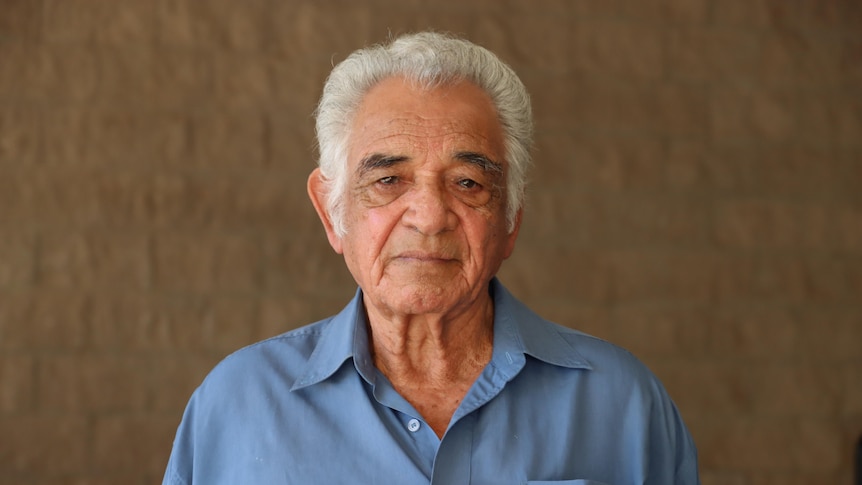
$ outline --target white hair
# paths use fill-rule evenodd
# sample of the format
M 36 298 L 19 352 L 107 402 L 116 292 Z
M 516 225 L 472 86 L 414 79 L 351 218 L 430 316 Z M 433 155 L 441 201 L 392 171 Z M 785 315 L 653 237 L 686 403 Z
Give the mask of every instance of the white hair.
M 527 168 L 530 164 L 530 149 L 532 141 L 532 116 L 530 99 L 525 87 L 513 70 L 490 51 L 466 40 L 439 33 L 425 32 L 402 36 L 389 43 L 358 50 L 334 67 L 325 83 L 320 101 L 316 110 L 316 129 L 320 157 L 318 163 L 327 188 L 326 207 L 336 233 L 340 236 L 346 234 L 343 214 L 345 193 L 347 182 L 347 150 L 352 120 L 365 95 L 374 86 L 386 78 L 403 76 L 427 88 L 464 80 L 474 83 L 489 95 L 496 109 L 503 130 L 508 168 L 506 202 L 508 230 L 513 232 L 518 212 L 523 207 Z

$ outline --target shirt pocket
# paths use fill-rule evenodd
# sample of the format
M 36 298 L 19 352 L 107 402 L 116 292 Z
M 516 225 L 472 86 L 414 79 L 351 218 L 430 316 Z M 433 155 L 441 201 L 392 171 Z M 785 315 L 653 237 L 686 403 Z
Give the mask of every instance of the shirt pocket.
M 600 481 L 585 479 L 576 479 L 574 480 L 548 481 L 527 481 L 525 485 L 611 485 Z

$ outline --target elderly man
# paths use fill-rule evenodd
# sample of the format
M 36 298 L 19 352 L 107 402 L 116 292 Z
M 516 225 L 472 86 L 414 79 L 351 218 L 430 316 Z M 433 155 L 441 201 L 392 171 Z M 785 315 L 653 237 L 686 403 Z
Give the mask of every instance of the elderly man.
M 532 121 L 528 95 L 516 75 L 490 52 L 467 41 L 427 32 L 403 37 L 387 45 L 357 51 L 334 69 L 326 83 L 316 116 L 321 161 L 308 179 L 308 192 L 333 249 L 342 256 L 360 289 L 340 314 L 238 351 L 219 364 L 194 393 L 179 427 L 164 484 L 496 484 L 555 483 L 629 485 L 699 484 L 695 447 L 676 409 L 658 380 L 630 354 L 611 344 L 542 319 L 516 300 L 495 277 L 502 262 L 512 253 L 519 228 Z

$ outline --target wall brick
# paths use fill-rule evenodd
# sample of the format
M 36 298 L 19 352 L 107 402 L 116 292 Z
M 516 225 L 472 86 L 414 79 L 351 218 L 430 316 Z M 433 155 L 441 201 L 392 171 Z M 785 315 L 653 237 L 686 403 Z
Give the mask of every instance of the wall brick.
M 449 32 L 471 32 L 472 39 L 485 41 L 489 45 L 507 41 L 501 33 L 506 27 L 498 14 L 500 8 L 485 0 L 472 1 L 469 9 L 459 9 L 459 15 L 453 16 L 453 8 L 450 0 L 435 3 L 435 7 L 416 12 L 415 1 L 412 6 L 407 2 L 400 3 L 398 8 L 391 8 L 374 11 L 368 20 L 367 37 L 368 41 L 375 42 L 382 40 L 391 35 L 428 30 L 435 30 Z M 405 18 L 405 13 L 412 10 L 416 14 Z
M 855 302 L 859 294 L 857 288 L 850 286 L 856 281 L 857 267 L 844 265 L 840 260 L 825 256 L 803 256 L 795 254 L 780 256 L 762 254 L 737 257 L 728 257 L 727 263 L 717 267 L 716 280 L 716 300 L 725 302 L 740 301 L 752 302 L 757 300 L 778 303 L 798 302 L 821 303 Z
M 90 335 L 88 346 L 100 352 L 105 352 L 117 349 L 123 349 L 127 351 L 150 351 L 172 347 L 163 319 L 159 318 L 159 299 L 151 294 L 134 291 L 112 291 L 109 297 L 102 297 L 98 294 L 90 295 L 88 299 L 88 305 L 91 310 L 89 317 Z
M 819 86 L 841 84 L 846 74 L 844 63 L 841 59 L 846 56 L 849 45 L 842 42 L 839 38 L 820 35 L 816 32 L 808 32 L 795 29 L 781 29 L 760 34 L 760 51 L 756 72 L 762 80 L 772 85 L 814 87 Z
M 862 8 L 855 2 L 849 2 L 841 0 L 829 0 L 821 2 L 809 1 L 800 2 L 798 14 L 800 25 L 810 28 L 819 29 L 829 29 L 852 30 L 862 22 Z
M 579 191 L 572 191 L 566 195 L 560 194 L 558 190 L 529 190 L 519 237 L 519 243 L 513 257 L 517 259 L 521 256 L 518 248 L 528 245 L 541 245 L 550 241 L 559 231 L 560 227 L 578 228 L 571 232 L 566 245 L 570 248 L 588 247 L 598 242 L 604 229 L 600 224 L 608 224 L 603 217 L 598 195 Z M 509 263 L 503 263 L 504 270 Z
M 711 16 L 711 3 L 706 0 L 660 0 L 634 3 L 623 0 L 610 0 L 608 1 L 589 1 L 575 2 L 571 8 L 581 16 L 603 18 L 607 17 L 616 18 L 622 18 L 628 21 L 634 21 L 646 23 L 672 24 L 677 23 L 689 23 L 696 24 L 708 22 Z
M 517 252 L 502 266 L 499 275 L 514 292 L 526 301 L 530 301 L 541 296 L 545 298 L 567 298 L 571 302 L 577 304 L 608 304 L 615 296 L 613 272 L 607 256 L 601 252 L 560 246 L 545 246 L 541 252 L 521 255 Z M 564 288 L 551 282 L 567 280 L 567 284 Z M 537 266 L 544 268 L 545 274 L 541 275 L 533 270 Z
M 119 349 L 143 356 L 150 355 L 161 355 L 165 352 L 202 352 L 208 355 L 223 355 L 241 346 L 252 342 L 258 334 L 259 308 L 258 298 L 242 295 L 203 296 L 189 292 L 143 294 L 128 291 L 124 292 L 113 292 L 103 296 L 97 293 L 88 299 L 91 310 L 89 322 L 91 330 L 89 346 L 99 352 L 109 352 Z
M 147 237 L 136 234 L 93 232 L 73 234 L 48 234 L 40 240 L 38 275 L 39 284 L 49 287 L 105 287 L 133 289 L 144 289 L 150 286 L 150 265 L 149 242 Z
M 265 151 L 266 155 L 265 166 L 286 173 L 297 181 L 292 187 L 301 192 L 299 188 L 303 187 L 308 176 L 315 167 L 318 157 L 314 135 L 314 128 L 304 116 L 297 120 L 295 113 L 280 113 L 276 112 L 268 115 L 265 121 L 265 130 L 264 137 L 266 141 Z
M 836 472 L 842 461 L 840 428 L 834 422 L 806 419 L 799 420 L 781 419 L 767 419 L 755 420 L 748 418 L 735 419 L 731 418 L 706 424 L 699 418 L 692 426 L 695 430 L 695 439 L 700 448 L 701 466 L 707 469 L 720 468 L 752 472 L 779 472 L 783 470 L 821 475 Z
M 275 90 L 275 80 L 270 71 L 271 65 L 267 58 L 259 56 L 250 56 L 246 54 L 237 54 L 233 56 L 222 55 L 214 59 L 212 64 L 214 84 L 213 86 L 214 96 L 223 101 L 224 105 L 230 108 L 244 109 L 255 108 L 259 109 L 268 105 L 273 98 Z
M 79 349 L 86 345 L 89 332 L 88 319 L 89 309 L 85 295 L 77 291 L 42 290 L 37 293 L 17 291 L 0 292 L 0 350 L 22 350 L 31 351 Z
M 7 485 L 114 485 L 119 483 L 145 485 L 151 483 L 157 483 L 161 481 L 161 476 L 155 477 L 156 476 L 142 478 L 139 474 L 128 472 L 122 472 L 104 473 L 100 472 L 96 473 L 83 472 L 70 475 L 62 475 L 51 477 L 43 477 L 34 478 L 30 475 L 24 476 L 14 476 L 8 477 L 0 476 L 0 484 Z
M 303 76 L 295 76 L 298 61 L 290 59 L 287 55 L 275 54 L 265 60 L 266 76 L 271 98 L 263 100 L 264 109 L 283 114 L 289 113 L 295 121 L 302 123 L 307 127 L 311 126 L 310 118 L 316 107 L 321 88 L 331 68 L 330 62 L 324 62 L 321 58 L 300 61 L 308 66 Z M 272 110 L 276 106 L 280 110 Z
M 828 195 L 843 197 L 853 193 L 852 182 L 852 151 L 848 151 L 847 158 L 838 155 L 830 148 L 799 143 L 760 144 L 756 146 L 744 143 L 723 143 L 712 146 L 705 155 L 715 188 L 725 193 L 757 195 L 769 194 L 777 198 L 792 197 L 799 199 L 808 199 L 817 195 Z
M 716 212 L 716 238 L 719 243 L 730 247 L 750 249 L 772 248 L 777 249 L 825 249 L 830 247 L 834 238 L 832 230 L 836 225 L 830 220 L 831 212 L 828 207 L 804 204 L 756 200 L 732 200 L 718 205 Z
M 732 356 L 737 359 L 755 360 L 774 359 L 789 359 L 799 355 L 804 348 L 805 338 L 801 335 L 799 311 L 792 306 L 778 306 L 754 303 L 746 305 L 722 305 L 714 309 L 713 323 L 710 327 L 709 345 L 711 354 L 722 357 Z
M 669 265 L 676 261 L 676 256 L 655 251 L 617 250 L 603 251 L 547 246 L 541 252 L 541 257 L 534 253 L 520 257 L 517 253 L 501 268 L 500 275 L 528 301 L 541 295 L 548 297 L 565 297 L 574 303 L 623 303 L 664 301 L 670 298 L 678 298 L 688 302 L 704 301 L 710 297 L 710 283 L 713 272 L 706 264 L 713 264 L 710 258 L 700 255 L 683 253 L 682 262 L 699 264 L 704 269 L 686 272 L 669 270 Z M 554 277 L 534 275 L 530 265 L 542 264 Z M 565 285 L 554 285 L 551 281 L 566 281 Z
M 0 431 L 4 437 L 0 442 L 0 469 L 4 470 L 4 475 L 15 477 L 47 477 L 85 472 L 88 468 L 90 449 L 86 446 L 81 446 L 82 437 L 88 436 L 88 425 L 85 418 L 74 416 L 19 415 L 19 416 L 0 416 Z
M 846 95 L 836 94 L 824 90 L 801 93 L 796 96 L 795 101 L 800 114 L 798 123 L 800 136 L 803 140 L 827 140 L 836 142 L 840 144 L 851 143 L 859 144 L 857 135 L 862 127 L 862 105 L 858 100 L 858 94 Z
M 801 117 L 795 99 L 799 93 L 790 90 L 768 89 L 759 89 L 739 83 L 738 84 L 711 88 L 710 103 L 712 137 L 716 140 L 742 140 L 763 139 L 767 141 L 782 142 L 790 141 L 796 136 L 803 133 L 799 125 Z
M 40 359 L 38 363 L 38 407 L 41 411 L 63 413 L 108 413 L 122 411 L 142 411 L 147 403 L 149 369 L 141 358 L 133 355 L 109 355 L 95 354 L 81 355 L 69 354 Z
M 246 297 L 223 297 L 212 301 L 203 301 L 199 308 L 195 309 L 195 318 L 185 323 L 190 325 L 197 321 L 199 326 L 196 330 L 199 334 L 198 346 L 203 349 L 218 351 L 226 354 L 234 350 L 238 347 L 250 344 L 255 341 L 258 318 L 258 306 L 256 298 Z
M 734 416 L 744 416 L 746 406 L 736 388 L 739 378 L 727 363 L 708 360 L 687 360 L 684 366 L 679 358 L 667 357 L 653 357 L 647 356 L 643 359 L 662 381 L 669 393 L 681 410 L 694 435 L 696 444 L 701 447 L 702 439 L 698 434 L 701 419 L 709 418 L 715 422 L 726 422 Z M 708 386 L 697 385 L 696 382 L 709 382 Z M 706 469 L 717 468 L 709 465 Z
M 549 131 L 537 133 L 534 140 L 534 148 L 532 152 L 533 169 L 530 175 L 529 184 L 527 189 L 528 201 L 560 190 L 561 186 L 570 187 L 586 175 L 592 175 L 597 178 L 594 173 L 582 174 L 577 168 L 579 164 L 590 166 L 592 161 L 595 166 L 602 160 L 613 157 L 617 153 L 602 151 L 603 145 L 599 142 L 594 142 L 599 147 L 581 147 L 579 141 L 592 138 L 579 135 L 577 132 L 553 132 Z M 576 151 L 580 149 L 583 160 L 577 160 Z
M 807 354 L 817 355 L 819 361 L 832 363 L 837 362 L 858 363 L 860 354 L 859 343 L 862 339 L 862 326 L 857 311 L 843 306 L 835 305 L 822 307 L 814 306 L 796 310 L 795 314 L 798 321 L 798 331 L 800 346 Z
M 42 59 L 45 53 L 30 49 L 31 43 L 18 39 L 10 39 L 0 43 L 0 102 L 13 102 L 31 101 L 40 98 L 43 79 L 43 68 Z
M 671 28 L 666 32 L 667 58 L 667 75 L 673 79 L 677 79 L 696 82 L 731 81 L 737 82 L 751 77 L 759 59 L 759 40 L 757 34 L 694 24 L 686 24 Z
M 328 2 L 324 4 L 317 2 L 301 1 L 303 2 L 276 2 L 269 5 L 267 16 L 271 19 L 272 49 L 289 60 L 316 58 L 318 54 L 336 61 L 343 59 L 359 45 L 382 40 L 388 29 L 396 30 L 399 26 L 391 23 L 382 25 L 374 31 L 375 39 L 371 38 L 371 20 L 379 15 L 384 16 L 393 6 L 373 12 L 371 6 L 350 2 Z M 406 16 L 398 16 L 397 19 L 405 22 L 410 18 Z
M 706 0 L 659 0 L 651 2 L 629 2 L 622 0 L 615 0 L 602 2 L 592 2 L 588 1 L 578 2 L 587 11 L 593 11 L 602 12 L 603 9 L 607 9 L 609 13 L 620 16 L 629 21 L 633 20 L 652 23 L 688 23 L 697 24 L 705 22 L 708 18 L 711 4 Z
M 787 14 L 787 11 L 797 9 L 797 4 L 785 2 L 778 2 L 771 0 L 729 0 L 712 4 L 712 17 L 716 24 L 739 28 L 752 29 L 750 28 L 765 29 L 773 26 L 776 21 L 780 22 Z
M 817 417 L 826 419 L 836 415 L 843 402 L 843 376 L 836 365 L 813 365 L 806 363 L 787 365 L 782 362 L 768 362 L 738 359 L 731 355 L 724 355 L 721 362 L 706 361 L 692 362 L 682 366 L 679 360 L 649 358 L 655 371 L 663 380 L 682 409 L 694 410 L 691 417 L 697 418 L 710 416 L 719 421 L 730 420 L 732 416 L 749 416 L 758 421 L 782 419 L 807 419 Z M 709 386 L 697 386 L 698 379 L 709 379 Z
M 4 5 L 4 11 L 2 16 L 0 16 L 0 29 L 7 38 L 14 38 L 31 41 L 39 38 L 41 31 L 41 4 L 32 2 L 25 0 L 9 0 Z
M 12 354 L 0 356 L 0 415 L 19 413 L 25 412 L 34 406 L 34 378 L 35 368 L 33 359 L 25 355 Z
M 529 196 L 523 224 L 521 238 L 525 245 L 540 245 L 559 234 L 561 227 L 572 228 L 567 244 L 573 247 L 585 247 L 596 246 L 613 249 L 671 247 L 679 249 L 698 246 L 710 238 L 706 225 L 710 213 L 702 202 L 685 197 L 674 197 L 660 198 L 654 195 L 630 195 L 600 194 L 576 191 L 565 194 L 543 192 Z
M 194 157 L 191 161 L 202 167 L 233 167 L 251 169 L 263 166 L 266 160 L 266 133 L 265 121 L 259 112 L 249 111 L 220 112 L 205 112 L 193 118 L 192 123 L 194 142 Z
M 343 262 L 343 256 L 336 254 L 328 244 L 322 226 L 315 233 L 298 237 L 281 237 L 264 240 L 264 250 L 268 268 L 265 285 L 269 292 L 288 293 L 309 297 L 317 293 L 331 291 L 351 296 L 356 284 Z
M 854 440 L 862 439 L 862 433 L 856 433 L 862 420 L 862 387 L 857 384 L 862 381 L 862 364 L 857 362 L 847 367 L 844 372 L 844 384 L 842 388 L 844 390 L 842 415 L 851 418 L 847 421 L 855 422 L 856 426 L 847 426 L 848 433 L 851 437 L 851 441 Z
M 0 288 L 25 288 L 33 283 L 35 271 L 35 264 L 34 237 L 29 235 L 12 234 L 0 232 L 0 269 Z
M 65 165 L 79 167 L 101 161 L 88 156 L 88 145 L 93 137 L 91 128 L 93 113 L 88 111 L 84 112 L 78 109 L 64 109 L 56 107 L 50 111 L 50 115 L 45 116 L 41 127 L 44 133 L 43 140 L 43 163 L 49 165 Z
M 482 13 L 476 21 L 476 35 L 491 50 L 507 53 L 502 55 L 507 61 L 521 70 L 549 66 L 564 68 L 570 65 L 572 53 L 568 50 L 574 40 L 570 29 L 548 29 L 549 22 L 558 21 L 568 21 L 571 17 L 567 10 L 550 11 L 546 13 L 535 10 L 530 12 L 522 12 L 518 15 L 498 15 Z M 423 27 L 440 29 L 446 26 L 429 25 Z M 509 34 L 514 31 L 518 31 L 519 35 L 517 39 Z
M 762 473 L 754 474 L 748 482 L 753 485 L 826 485 L 842 483 L 851 483 L 849 474 L 816 472 L 801 473 L 797 472 L 793 473 L 785 473 L 778 472 L 774 473 Z
M 44 0 L 44 12 L 45 36 L 49 41 L 58 43 L 91 42 L 125 44 L 151 40 L 154 32 L 154 17 L 151 2 L 138 2 L 122 7 L 116 3 L 99 0 L 85 0 L 75 5 L 59 0 Z
M 655 89 L 648 89 L 621 82 L 612 82 L 607 80 L 589 79 L 579 91 L 573 106 L 574 111 L 591 120 L 591 127 L 618 133 L 653 133 L 692 136 L 706 134 L 710 112 L 710 95 L 702 87 L 680 84 L 663 84 Z
M 94 348 L 105 350 L 124 349 L 131 351 L 145 351 L 152 352 L 170 350 L 188 350 L 197 349 L 200 343 L 199 335 L 202 324 L 194 310 L 202 305 L 201 298 L 189 294 L 178 296 L 167 294 L 131 294 L 127 292 L 112 295 L 108 298 L 92 297 L 92 336 L 91 341 Z
M 39 72 L 38 83 L 40 99 L 54 99 L 59 101 L 52 109 L 68 104 L 91 103 L 97 98 L 104 86 L 101 82 L 100 69 L 102 65 L 101 52 L 88 45 L 75 43 L 69 44 L 64 43 L 50 50 L 42 50 L 38 52 Z
M 141 474 L 160 479 L 164 472 L 177 424 L 176 418 L 152 417 L 137 415 L 120 415 L 118 416 L 107 416 L 96 420 L 94 427 L 93 462 L 94 468 L 104 472 L 114 473 L 132 469 L 138 470 Z
M 314 212 L 305 192 L 305 177 L 297 178 L 289 174 L 221 171 L 215 174 L 205 173 L 182 174 L 174 173 L 153 174 L 151 178 L 142 182 L 149 193 L 147 197 L 147 208 L 153 225 L 158 228 L 208 230 L 221 227 L 233 230 L 257 229 L 272 230 L 281 233 L 289 231 L 305 232 L 322 227 L 312 216 Z
M 541 134 L 570 135 L 580 130 L 587 129 L 597 132 L 594 121 L 590 117 L 582 116 L 572 118 L 571 114 L 576 112 L 583 114 L 582 106 L 583 102 L 581 98 L 588 82 L 586 80 L 556 73 L 542 71 L 536 72 L 526 70 L 520 76 L 530 94 L 534 116 L 543 129 L 537 131 L 537 135 Z M 565 154 L 565 151 L 558 152 L 554 151 L 548 153 Z M 554 81 L 548 83 L 549 78 Z M 598 131 L 606 127 L 601 126 Z
M 703 355 L 707 351 L 709 339 L 708 329 L 712 326 L 710 311 L 703 307 L 684 307 L 677 305 L 670 307 L 666 305 L 631 305 L 618 307 L 612 312 L 613 320 L 613 333 L 610 339 L 640 357 L 687 356 L 695 357 Z
M 114 294 L 104 300 L 94 296 L 91 304 L 93 308 L 91 343 L 94 347 L 106 351 L 121 349 L 134 352 L 138 355 L 159 354 L 159 352 L 202 352 L 208 355 L 224 355 L 241 346 L 251 343 L 257 334 L 258 304 L 256 297 L 221 295 L 217 298 L 200 296 L 194 292 L 178 291 L 142 297 L 132 294 Z
M 44 116 L 44 163 L 53 166 L 58 165 L 79 168 L 115 169 L 119 167 L 145 166 L 162 167 L 188 163 L 191 156 L 190 139 L 190 123 L 187 117 L 171 112 L 149 111 L 143 113 L 130 110 L 92 109 L 83 112 L 77 108 L 51 109 L 49 115 Z M 141 174 L 129 173 L 139 178 Z
M 155 287 L 161 290 L 185 292 L 210 291 L 248 292 L 258 290 L 261 284 L 262 253 L 254 237 L 237 235 L 220 235 L 216 237 L 204 237 L 203 233 L 187 234 L 175 233 L 155 235 L 153 247 L 153 274 Z
M 630 137 L 624 138 L 583 134 L 545 135 L 541 134 L 537 137 L 536 166 L 532 178 L 533 192 L 544 193 L 546 188 L 563 185 L 567 188 L 582 188 L 588 190 L 611 190 L 616 196 L 618 191 L 660 190 L 664 188 L 662 168 L 666 161 L 666 152 L 660 140 L 652 137 Z M 557 154 L 552 158 L 543 154 Z
M 666 188 L 674 192 L 697 193 L 703 193 L 713 191 L 716 185 L 713 173 L 714 168 L 709 163 L 712 151 L 703 140 L 681 139 L 673 139 L 668 144 L 662 170 Z
M 573 45 L 572 60 L 575 70 L 582 70 L 591 74 L 598 74 L 629 79 L 633 78 L 645 80 L 657 79 L 664 74 L 664 52 L 662 48 L 662 31 L 656 26 L 650 24 L 634 26 L 629 23 L 604 21 L 575 22 L 572 28 L 573 33 L 571 41 Z
M 700 473 L 700 476 L 702 485 L 749 485 L 743 473 L 738 473 L 718 471 L 706 471 Z
M 0 164 L 6 164 L 24 166 L 35 163 L 38 157 L 41 139 L 40 127 L 42 122 L 41 113 L 35 109 L 13 108 L 0 108 Z
M 101 105 L 114 107 L 133 107 L 137 109 L 150 109 L 154 107 L 161 107 L 166 109 L 202 103 L 211 98 L 214 88 L 212 58 L 205 53 L 166 49 L 157 51 L 151 44 L 133 43 L 127 46 L 104 46 L 99 51 L 99 84 L 98 101 Z
M 228 1 L 219 1 L 209 2 L 205 5 L 196 5 L 194 1 L 182 0 L 160 0 L 156 4 L 156 17 L 159 41 L 168 46 L 178 46 L 199 49 L 222 49 L 242 51 L 257 51 L 267 48 L 271 29 L 260 27 L 266 24 L 271 6 L 268 1 L 252 0 L 240 6 Z
M 59 230 L 78 232 L 83 228 L 139 224 L 146 223 L 145 188 L 139 175 L 105 170 L 84 170 L 72 167 L 41 167 L 24 170 L 0 167 L 0 202 L 4 203 L 4 210 L 0 212 L 0 223 L 15 227 L 19 230 L 47 224 Z

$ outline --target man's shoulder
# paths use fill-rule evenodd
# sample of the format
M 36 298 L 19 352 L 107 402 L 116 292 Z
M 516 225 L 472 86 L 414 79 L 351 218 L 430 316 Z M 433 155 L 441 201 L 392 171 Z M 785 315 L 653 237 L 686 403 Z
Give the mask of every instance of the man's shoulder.
M 285 332 L 248 345 L 237 350 L 225 357 L 224 362 L 235 359 L 252 358 L 274 352 L 281 354 L 285 352 L 303 355 L 308 354 L 313 350 L 316 344 L 328 329 L 334 317 L 330 317 Z
M 657 379 L 653 372 L 633 353 L 617 344 L 598 336 L 592 335 L 576 329 L 545 320 L 545 325 L 559 335 L 561 339 L 568 343 L 572 350 L 582 356 L 592 373 L 612 375 L 616 379 L 621 379 L 653 385 Z
M 214 387 L 218 388 L 248 385 L 261 382 L 281 382 L 289 387 L 302 371 L 321 339 L 330 327 L 334 317 L 330 317 L 248 345 L 233 352 L 220 361 L 209 373 L 200 388 Z

